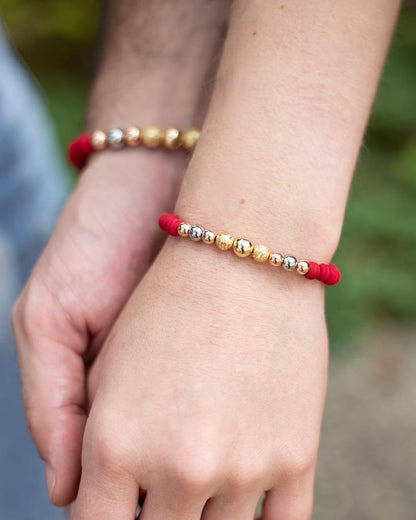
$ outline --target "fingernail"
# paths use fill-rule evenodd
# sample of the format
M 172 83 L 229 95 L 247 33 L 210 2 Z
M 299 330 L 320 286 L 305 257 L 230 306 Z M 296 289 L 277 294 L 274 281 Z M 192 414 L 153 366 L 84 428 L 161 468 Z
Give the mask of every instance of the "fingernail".
M 56 480 L 55 473 L 50 464 L 46 463 L 45 465 L 45 469 L 47 486 L 49 494 L 51 501 L 53 501 L 53 497 Z

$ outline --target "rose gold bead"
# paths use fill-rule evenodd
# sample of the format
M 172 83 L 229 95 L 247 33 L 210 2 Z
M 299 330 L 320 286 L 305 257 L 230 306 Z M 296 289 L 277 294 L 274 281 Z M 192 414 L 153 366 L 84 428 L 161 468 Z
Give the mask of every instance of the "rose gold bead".
M 234 240 L 232 236 L 230 234 L 226 233 L 221 233 L 216 236 L 216 244 L 219 249 L 224 251 L 232 248 Z
M 272 266 L 281 266 L 283 261 L 283 258 L 281 254 L 279 253 L 273 253 L 270 255 L 269 262 Z
M 240 239 L 235 240 L 233 244 L 233 250 L 236 255 L 243 258 L 246 257 L 250 256 L 253 250 L 253 246 L 251 242 L 247 239 L 243 238 L 238 238 Z
M 268 260 L 270 256 L 270 250 L 267 246 L 261 245 L 255 245 L 252 252 L 252 255 L 255 261 L 260 262 L 264 262 Z
M 193 151 L 200 138 L 200 131 L 196 129 L 191 129 L 189 130 L 183 134 L 182 141 L 183 147 L 188 151 Z
M 165 132 L 164 140 L 164 144 L 167 149 L 174 150 L 178 149 L 181 146 L 182 142 L 182 137 L 181 133 L 178 129 L 174 128 L 168 128 Z
M 93 149 L 97 151 L 105 149 L 107 146 L 107 137 L 106 133 L 100 130 L 96 130 L 92 133 L 91 138 L 91 145 Z
M 149 148 L 156 148 L 162 144 L 164 139 L 164 132 L 160 128 L 153 126 L 145 128 L 142 134 L 142 140 L 143 144 Z
M 303 275 L 307 274 L 310 268 L 309 263 L 306 261 L 299 261 L 296 268 L 298 273 L 302 275 Z
M 216 236 L 215 233 L 209 230 L 205 230 L 203 233 L 202 240 L 204 243 L 210 245 L 215 243 Z
M 140 142 L 141 136 L 141 132 L 139 128 L 137 127 L 128 127 L 125 132 L 125 141 L 127 145 L 127 146 L 132 147 L 138 146 Z
M 191 228 L 192 227 L 188 224 L 184 222 L 181 222 L 178 227 L 178 233 L 180 237 L 187 237 L 189 236 L 189 232 Z

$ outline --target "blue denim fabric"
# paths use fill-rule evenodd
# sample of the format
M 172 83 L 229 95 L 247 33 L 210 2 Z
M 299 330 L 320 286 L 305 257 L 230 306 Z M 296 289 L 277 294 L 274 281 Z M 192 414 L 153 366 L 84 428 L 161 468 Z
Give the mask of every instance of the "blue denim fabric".
M 28 276 L 30 270 L 44 246 L 69 187 L 57 151 L 55 140 L 39 96 L 28 75 L 9 48 L 0 25 L 0 520 L 52 520 L 64 518 L 63 511 L 51 506 L 46 491 L 43 465 L 26 430 L 21 400 L 20 385 L 14 348 L 9 325 L 10 307 Z

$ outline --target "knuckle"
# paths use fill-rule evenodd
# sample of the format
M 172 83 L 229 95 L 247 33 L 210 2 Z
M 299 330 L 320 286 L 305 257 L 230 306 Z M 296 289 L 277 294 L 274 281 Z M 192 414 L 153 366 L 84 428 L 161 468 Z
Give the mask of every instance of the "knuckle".
M 284 458 L 283 457 L 282 471 L 286 479 L 290 481 L 297 481 L 309 475 L 314 470 L 316 459 L 316 454 L 315 450 L 308 446 L 300 445 L 289 450 Z
M 254 458 L 248 457 L 241 457 L 238 461 L 230 465 L 227 472 L 227 477 L 228 487 L 239 492 L 245 492 L 246 490 L 250 490 L 258 486 L 264 480 L 267 473 L 267 465 L 258 457 Z
M 86 467 L 93 468 L 107 475 L 117 475 L 126 472 L 130 467 L 133 456 L 132 450 L 130 449 L 128 440 L 115 425 L 121 423 L 113 420 L 111 425 L 87 425 L 87 428 L 84 439 L 83 454 L 83 463 Z
M 218 465 L 215 457 L 209 454 L 201 454 L 203 455 L 183 456 L 173 461 L 169 465 L 168 473 L 170 477 L 180 491 L 187 495 L 196 496 L 203 494 L 214 485 L 218 478 Z

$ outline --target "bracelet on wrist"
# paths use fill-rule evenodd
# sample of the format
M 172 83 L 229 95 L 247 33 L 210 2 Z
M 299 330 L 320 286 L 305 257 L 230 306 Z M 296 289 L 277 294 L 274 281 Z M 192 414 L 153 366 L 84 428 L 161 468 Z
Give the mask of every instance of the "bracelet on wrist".
M 143 146 L 150 149 L 154 149 L 163 147 L 168 150 L 175 150 L 182 149 L 189 152 L 193 151 L 200 137 L 200 130 L 193 128 L 183 132 L 176 128 L 169 128 L 165 130 L 155 126 L 151 126 L 142 130 L 134 126 L 123 129 L 114 127 L 105 132 L 101 130 L 96 130 L 91 133 L 83 133 L 69 143 L 67 152 L 68 162 L 79 171 L 83 169 L 89 156 L 93 153 L 107 149 L 120 149 L 125 147 L 134 148 L 139 146 Z
M 215 244 L 222 251 L 231 250 L 239 257 L 245 258 L 251 256 L 256 262 L 267 262 L 274 267 L 281 267 L 285 270 L 291 272 L 295 272 L 303 276 L 309 280 L 318 280 L 327 285 L 336 285 L 341 279 L 341 274 L 337 267 L 333 264 L 317 263 L 312 261 L 298 260 L 292 255 L 283 255 L 277 252 L 272 252 L 266 245 L 254 245 L 251 241 L 246 238 L 234 238 L 230 234 L 225 232 L 217 233 L 205 229 L 199 225 L 192 225 L 185 222 L 176 215 L 168 213 L 163 213 L 159 219 L 159 224 L 160 228 L 172 236 L 188 238 L 195 242 L 200 241 L 209 245 Z

